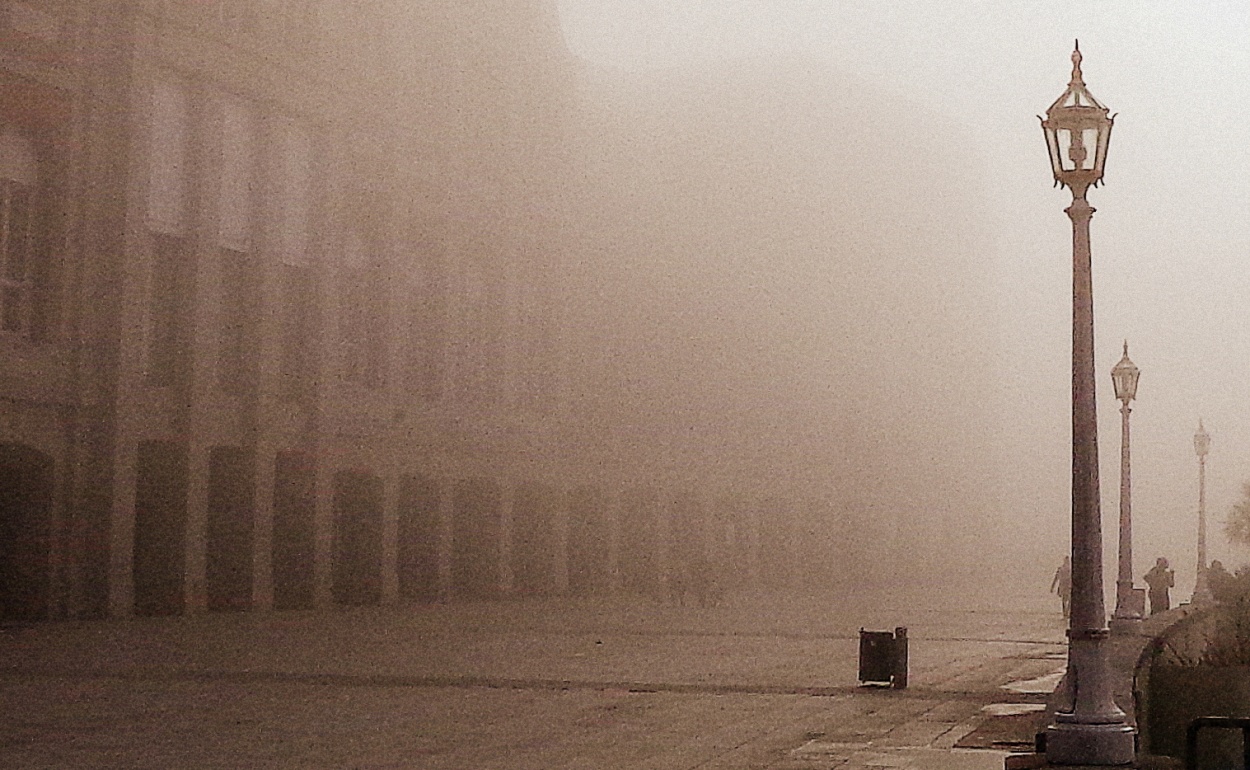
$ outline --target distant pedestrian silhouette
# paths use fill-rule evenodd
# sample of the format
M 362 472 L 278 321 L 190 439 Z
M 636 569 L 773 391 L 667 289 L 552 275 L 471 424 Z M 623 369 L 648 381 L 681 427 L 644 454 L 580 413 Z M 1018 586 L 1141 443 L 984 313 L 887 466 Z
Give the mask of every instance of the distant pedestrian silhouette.
M 1051 593 L 1058 593 L 1061 600 L 1063 616 L 1067 619 L 1070 615 L 1071 589 L 1071 560 L 1069 556 L 1065 556 L 1062 563 L 1055 572 L 1050 589 Z
M 1235 600 L 1237 592 L 1237 578 L 1228 572 L 1220 560 L 1213 560 L 1207 571 L 1208 586 L 1214 598 L 1221 602 L 1230 602 Z
M 1154 567 L 1144 575 L 1144 579 L 1148 586 L 1148 591 L 1151 615 L 1168 610 L 1170 605 L 1169 589 L 1174 586 L 1174 572 L 1169 569 L 1169 564 L 1167 558 L 1159 557 Z

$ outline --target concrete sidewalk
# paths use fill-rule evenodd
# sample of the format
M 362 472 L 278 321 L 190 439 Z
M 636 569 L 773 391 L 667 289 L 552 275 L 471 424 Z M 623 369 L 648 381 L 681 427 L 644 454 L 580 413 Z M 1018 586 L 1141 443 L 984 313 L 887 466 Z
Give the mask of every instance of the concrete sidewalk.
M 1051 674 L 1061 664 L 1062 624 L 1057 613 L 904 608 L 883 600 L 823 612 L 831 603 L 823 597 L 767 597 L 713 609 L 677 608 L 628 598 L 609 601 L 537 600 L 61 624 L 7 629 L 0 636 L 0 707 L 7 716 L 0 734 L 0 766 L 14 767 L 772 768 L 876 767 L 1001 768 L 1003 752 L 958 749 L 956 743 L 993 719 L 983 705 L 1040 702 L 1042 695 L 1005 691 L 1000 684 Z M 909 624 L 912 664 L 908 691 L 868 690 L 857 687 L 858 629 Z

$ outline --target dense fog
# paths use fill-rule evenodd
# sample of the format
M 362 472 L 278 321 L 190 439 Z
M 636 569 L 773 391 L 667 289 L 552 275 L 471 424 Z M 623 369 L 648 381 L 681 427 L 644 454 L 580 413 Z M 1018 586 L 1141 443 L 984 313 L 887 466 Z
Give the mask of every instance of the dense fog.
M 566 323 L 573 409 L 586 416 L 578 446 L 589 457 L 641 478 L 707 486 L 749 499 L 766 494 L 795 498 L 800 517 L 805 497 L 828 502 L 820 517 L 805 523 L 815 532 L 888 564 L 906 552 L 913 558 L 968 559 L 993 505 L 986 440 L 991 410 L 976 383 L 986 375 L 994 328 L 983 320 L 989 311 L 984 232 L 974 219 L 979 193 L 967 159 L 944 156 L 908 116 L 917 109 L 898 95 L 847 81 L 819 60 L 748 58 L 716 66 L 631 74 L 588 67 L 579 83 L 567 188 L 570 272 Z
M 1080 37 L 1087 83 L 1118 117 L 1105 186 L 1093 192 L 1093 244 L 1105 575 L 1114 579 L 1121 419 L 1108 376 L 1126 338 L 1144 376 L 1134 411 L 1134 534 L 1138 577 L 1157 555 L 1169 555 L 1186 587 L 1193 575 L 1198 473 L 1191 440 L 1200 416 L 1216 438 L 1206 477 L 1211 556 L 1238 565 L 1246 555 L 1223 540 L 1222 521 L 1239 494 L 1249 434 L 1237 408 L 1248 344 L 1237 298 L 1245 286 L 1247 155 L 1235 138 L 1250 104 L 1244 76 L 1250 65 L 1236 41 L 1250 26 L 1246 12 L 1210 2 L 1188 14 L 1130 3 L 1033 5 L 999 19 L 970 1 L 941 7 L 787 6 L 748 1 L 715 5 L 566 0 L 561 6 L 565 42 L 582 63 L 573 145 L 575 276 L 596 289 L 574 328 L 589 376 L 605 378 L 583 401 L 605 426 L 625 413 L 636 436 L 661 434 L 672 454 L 641 450 L 642 461 L 672 468 L 702 462 L 736 479 L 807 486 L 838 501 L 836 518 L 865 550 L 879 542 L 880 528 L 894 527 L 902 564 L 938 552 L 955 564 L 975 563 L 1039 590 L 1068 546 L 1071 276 L 1067 192 L 1052 190 L 1037 118 L 1066 85 L 1073 38 Z M 1195 122 L 1167 105 L 1202 103 L 1203 119 Z
M 560 352 L 561 393 L 548 424 L 564 438 L 550 458 L 608 486 L 660 488 L 720 503 L 774 508 L 828 559 L 906 579 L 932 568 L 1042 591 L 1069 544 L 1071 243 L 1067 191 L 1053 189 L 1037 118 L 1068 82 L 1073 38 L 1080 36 L 1090 90 L 1118 113 L 1105 186 L 1094 191 L 1093 252 L 1105 576 L 1113 582 L 1119 478 L 1120 418 L 1109 375 L 1126 339 L 1144 377 L 1134 410 L 1134 533 L 1138 578 L 1158 554 L 1172 558 L 1184 593 L 1192 582 L 1197 478 L 1191 438 L 1201 416 L 1216 441 L 1207 470 L 1211 555 L 1235 566 L 1246 556 L 1222 538 L 1223 517 L 1238 498 L 1250 437 L 1238 406 L 1248 358 L 1240 302 L 1245 286 L 1247 155 L 1233 140 L 1247 115 L 1250 60 L 1232 44 L 1250 25 L 1245 13 L 1210 2 L 1191 14 L 1127 3 L 1032 5 L 1013 18 L 996 18 L 972 2 L 876 9 L 856 4 L 782 6 L 761 2 L 652 4 L 622 0 L 568 0 L 542 9 L 465 8 L 456 18 L 422 18 L 458 30 L 456 55 L 414 87 L 429 99 L 459 100 L 448 123 L 413 125 L 430 149 L 413 163 L 429 179 L 451 179 L 453 191 L 433 205 L 452 221 L 472 210 L 519 235 L 524 245 L 506 255 L 552 313 L 551 342 Z M 443 168 L 438 143 L 494 147 Z M 1165 107 L 1191 101 L 1207 105 L 1201 123 Z

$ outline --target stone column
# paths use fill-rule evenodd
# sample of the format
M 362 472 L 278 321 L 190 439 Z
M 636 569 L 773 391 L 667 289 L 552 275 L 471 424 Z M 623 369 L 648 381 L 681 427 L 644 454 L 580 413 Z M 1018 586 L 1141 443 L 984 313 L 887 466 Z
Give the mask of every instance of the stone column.
M 453 588 L 453 572 L 452 568 L 453 552 L 453 524 L 455 513 L 455 481 L 451 479 L 444 479 L 439 482 L 439 539 L 437 559 L 437 593 L 439 601 L 445 602 L 451 599 Z
M 1125 713 L 1114 703 L 1107 646 L 1109 635 L 1104 604 L 1095 389 L 1092 278 L 1089 239 L 1091 218 L 1094 210 L 1085 199 L 1085 189 L 1075 190 L 1073 202 L 1067 212 L 1073 224 L 1072 467 L 1072 597 L 1069 630 L 1068 670 L 1060 689 L 1061 701 L 1051 725 L 1046 729 L 1047 760 L 1057 764 L 1125 765 L 1133 759 L 1135 730 L 1127 724 Z
M 118 618 L 131 617 L 134 612 L 134 540 L 137 468 L 137 442 L 129 435 L 125 441 L 118 441 L 115 446 L 114 455 L 112 507 L 110 519 L 109 568 L 109 613 L 111 617 Z
M 314 583 L 314 606 L 318 608 L 327 608 L 333 605 L 333 540 L 334 512 L 333 503 L 334 491 L 334 480 L 333 469 L 328 466 L 324 453 L 319 452 L 316 459 L 315 474 L 314 551 L 313 579 Z
M 208 448 L 192 438 L 188 447 L 188 480 L 185 534 L 184 587 L 184 613 L 195 614 L 206 612 L 207 607 L 207 588 L 206 584 L 208 503 L 210 475 L 210 452 Z
M 556 489 L 551 496 L 551 501 L 555 541 L 553 573 L 553 589 L 557 595 L 568 595 L 570 588 L 570 581 L 569 577 L 570 561 L 569 555 L 570 537 L 571 494 L 568 490 Z
M 253 609 L 260 611 L 272 610 L 274 604 L 273 559 L 274 513 L 274 495 L 276 452 L 270 444 L 257 444 L 255 451 L 253 550 L 252 558 L 253 570 Z
M 607 529 L 602 535 L 608 540 L 607 583 L 609 590 L 615 592 L 623 589 L 623 578 L 621 566 L 622 548 L 621 515 L 624 494 L 621 488 L 607 487 L 604 492 L 603 500 L 606 510 L 600 520 Z
M 499 589 L 505 597 L 513 592 L 515 583 L 514 524 L 516 489 L 516 483 L 508 478 L 499 483 L 500 493 L 500 534 L 499 557 Z
M 393 604 L 398 601 L 399 593 L 398 566 L 399 538 L 399 476 L 394 473 L 387 473 L 383 478 L 382 517 L 381 570 L 381 603 L 386 604 Z

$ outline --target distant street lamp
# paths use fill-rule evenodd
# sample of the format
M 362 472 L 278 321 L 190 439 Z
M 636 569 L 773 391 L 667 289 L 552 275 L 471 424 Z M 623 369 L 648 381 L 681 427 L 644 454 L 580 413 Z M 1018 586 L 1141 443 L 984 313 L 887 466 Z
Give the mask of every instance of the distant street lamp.
M 1204 430 L 1201 418 L 1194 439 L 1194 448 L 1199 461 L 1198 541 L 1197 546 L 1197 567 L 1195 585 L 1191 603 L 1198 604 L 1212 601 L 1213 597 L 1211 593 L 1208 578 L 1206 546 L 1205 476 L 1205 459 L 1210 450 L 1211 436 Z
M 1069 628 L 1068 666 L 1054 720 L 1046 732 L 1046 759 L 1053 764 L 1124 765 L 1134 760 L 1135 732 L 1114 702 L 1106 644 L 1109 637 L 1103 598 L 1102 541 L 1099 497 L 1092 285 L 1089 225 L 1094 210 L 1086 200 L 1087 189 L 1101 183 L 1113 120 L 1107 109 L 1092 96 L 1083 83 L 1079 47 L 1072 54 L 1073 69 L 1068 87 L 1041 118 L 1056 186 L 1068 186 L 1074 199 L 1066 211 L 1073 225 L 1072 492 L 1072 596 Z
M 1121 401 L 1122 422 L 1118 570 L 1116 597 L 1116 606 L 1113 619 L 1119 621 L 1140 621 L 1144 614 L 1144 600 L 1141 592 L 1135 591 L 1133 586 L 1131 496 L 1130 435 L 1130 401 L 1134 400 L 1141 371 L 1128 358 L 1128 344 L 1125 340 L 1122 358 L 1113 368 L 1111 373 L 1116 398 Z

